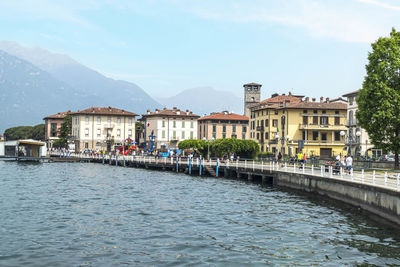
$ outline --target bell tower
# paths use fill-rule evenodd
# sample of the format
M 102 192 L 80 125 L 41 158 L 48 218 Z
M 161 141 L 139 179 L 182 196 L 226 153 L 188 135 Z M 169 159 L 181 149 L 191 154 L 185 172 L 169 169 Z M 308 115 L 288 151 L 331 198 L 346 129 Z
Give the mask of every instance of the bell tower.
M 257 83 L 249 83 L 243 85 L 244 89 L 244 115 L 250 118 L 250 106 L 256 103 L 260 102 L 260 98 L 261 90 L 262 85 Z

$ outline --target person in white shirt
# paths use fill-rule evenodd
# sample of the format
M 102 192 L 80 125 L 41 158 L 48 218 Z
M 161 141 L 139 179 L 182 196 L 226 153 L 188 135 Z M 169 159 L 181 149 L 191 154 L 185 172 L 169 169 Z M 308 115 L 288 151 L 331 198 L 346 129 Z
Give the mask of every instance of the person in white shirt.
M 348 157 L 346 159 L 346 170 L 348 170 L 349 175 L 351 172 L 353 159 L 352 158 L 349 154 Z

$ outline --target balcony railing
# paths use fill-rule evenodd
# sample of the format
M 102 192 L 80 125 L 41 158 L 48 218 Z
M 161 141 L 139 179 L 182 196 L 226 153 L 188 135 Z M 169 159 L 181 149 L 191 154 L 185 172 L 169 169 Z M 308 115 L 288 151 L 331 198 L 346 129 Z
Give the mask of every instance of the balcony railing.
M 346 126 L 342 124 L 337 125 L 327 124 L 299 124 L 299 128 L 302 129 L 319 130 L 325 130 L 323 129 L 332 130 L 342 130 L 346 129 Z
M 264 131 L 264 126 L 257 126 L 256 129 L 256 131 Z
M 103 127 L 106 129 L 110 129 L 114 128 L 115 125 L 113 124 L 108 124 Z

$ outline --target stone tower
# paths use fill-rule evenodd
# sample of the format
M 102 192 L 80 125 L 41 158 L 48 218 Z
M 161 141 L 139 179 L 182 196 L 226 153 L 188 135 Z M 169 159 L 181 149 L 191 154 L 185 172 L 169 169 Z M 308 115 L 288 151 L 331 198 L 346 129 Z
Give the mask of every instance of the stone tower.
M 250 118 L 250 106 L 256 103 L 260 102 L 260 97 L 262 84 L 253 83 L 243 84 L 244 90 L 244 115 Z

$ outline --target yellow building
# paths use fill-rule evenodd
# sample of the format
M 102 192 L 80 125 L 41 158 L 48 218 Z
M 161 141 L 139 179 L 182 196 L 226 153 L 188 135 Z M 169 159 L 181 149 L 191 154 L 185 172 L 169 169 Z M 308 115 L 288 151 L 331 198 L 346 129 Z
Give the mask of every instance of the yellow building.
M 325 101 L 322 97 L 318 103 L 314 98 L 310 101 L 308 97 L 303 100 L 304 96 L 295 96 L 290 93 L 287 95 L 274 95 L 270 98 L 259 103 L 255 104 L 251 107 L 250 124 L 250 138 L 258 142 L 262 152 L 271 152 L 275 154 L 280 151 L 283 155 L 293 156 L 300 152 L 307 154 L 308 157 L 313 156 L 319 156 L 322 158 L 326 158 L 346 153 L 345 148 L 345 143 L 343 135 L 346 130 L 346 125 L 347 103 L 332 102 L 327 98 Z

